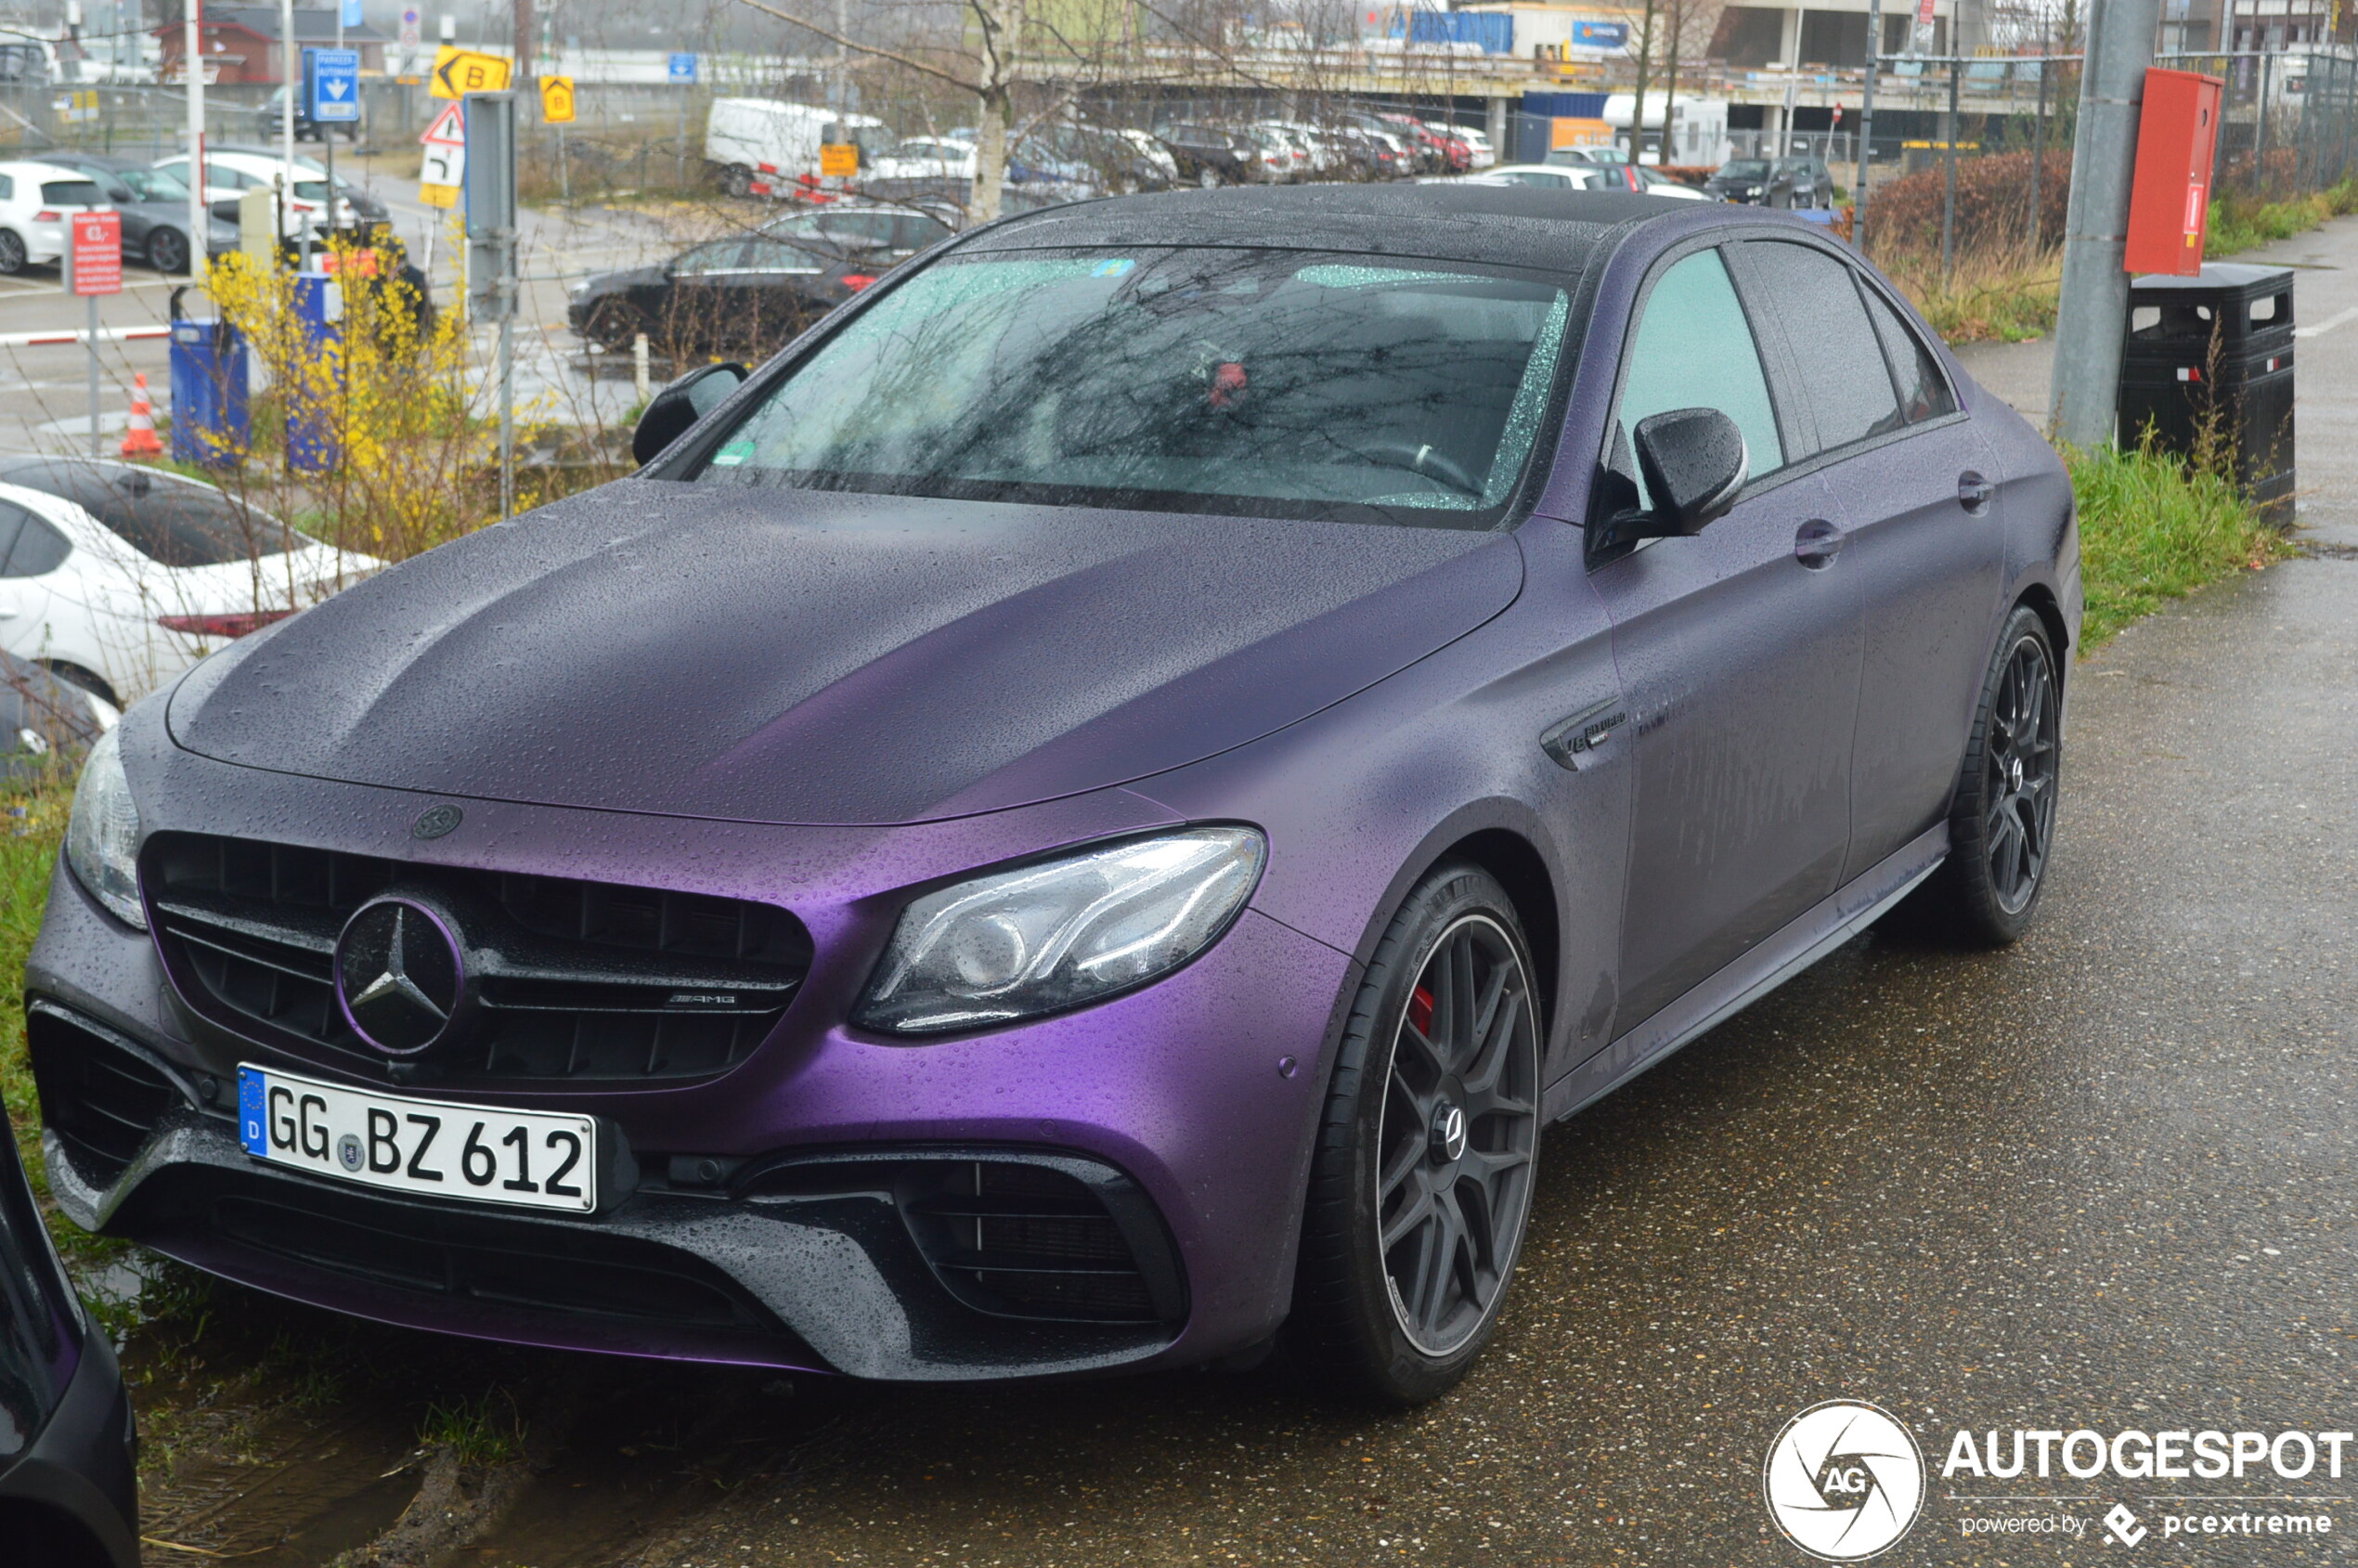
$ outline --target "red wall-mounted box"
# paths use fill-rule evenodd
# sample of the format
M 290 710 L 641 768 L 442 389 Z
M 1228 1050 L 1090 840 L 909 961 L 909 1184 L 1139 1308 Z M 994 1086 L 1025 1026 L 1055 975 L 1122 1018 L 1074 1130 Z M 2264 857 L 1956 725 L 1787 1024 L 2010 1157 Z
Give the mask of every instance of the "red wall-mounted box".
M 2195 276 L 2201 269 L 2223 80 L 2197 73 L 2156 68 L 2146 71 L 2124 263 L 2128 272 Z

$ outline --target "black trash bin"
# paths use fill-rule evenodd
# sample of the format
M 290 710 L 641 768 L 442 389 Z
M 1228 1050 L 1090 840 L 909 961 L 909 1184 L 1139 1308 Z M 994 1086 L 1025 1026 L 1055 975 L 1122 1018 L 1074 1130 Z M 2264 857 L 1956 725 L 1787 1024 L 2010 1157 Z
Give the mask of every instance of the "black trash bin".
M 2293 272 L 2288 268 L 2222 263 L 2206 265 L 2197 277 L 2145 276 L 2133 279 L 2119 394 L 2119 429 L 2123 442 L 2136 442 L 2150 422 L 2162 448 L 2192 455 L 2209 423 L 2242 490 L 2271 523 L 2288 527 L 2293 521 L 2295 475 Z

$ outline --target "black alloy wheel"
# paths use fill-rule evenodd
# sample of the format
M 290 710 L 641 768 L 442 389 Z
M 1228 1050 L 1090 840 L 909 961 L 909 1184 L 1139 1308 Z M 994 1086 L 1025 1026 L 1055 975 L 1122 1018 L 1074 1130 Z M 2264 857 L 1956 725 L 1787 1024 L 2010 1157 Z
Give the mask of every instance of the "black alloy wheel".
M 1443 1393 L 1461 1378 L 1495 1331 L 1530 1216 L 1538 1135 L 1542 1023 L 1533 965 L 1510 900 L 1485 871 L 1456 863 L 1429 874 L 1394 918 L 1367 969 L 1338 1056 L 1314 1161 L 1293 1311 L 1285 1328 L 1287 1349 L 1337 1391 L 1392 1406 L 1417 1404 Z
M 149 266 L 156 271 L 168 274 L 187 271 L 190 251 L 186 237 L 177 229 L 160 226 L 149 233 L 146 243 L 145 252 Z
M 2053 640 L 2043 619 L 2029 606 L 2019 606 L 2009 616 L 1984 682 L 1950 816 L 1950 856 L 1911 904 L 1918 918 L 1973 946 L 2002 946 L 2015 941 L 2028 928 L 2043 888 L 2054 846 L 2060 783 L 2060 674 Z
M 0 228 L 0 275 L 13 276 L 23 271 L 28 260 L 28 252 L 22 238 L 13 230 Z

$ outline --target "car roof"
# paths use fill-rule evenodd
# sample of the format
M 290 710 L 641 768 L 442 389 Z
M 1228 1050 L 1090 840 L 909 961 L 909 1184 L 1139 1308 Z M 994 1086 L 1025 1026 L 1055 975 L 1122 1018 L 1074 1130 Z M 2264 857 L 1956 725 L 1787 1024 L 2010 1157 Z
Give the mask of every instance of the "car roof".
M 1598 246 L 1615 241 L 1625 226 L 1665 219 L 1677 209 L 1651 196 L 1459 181 L 1436 185 L 1314 185 L 1170 191 L 1072 203 L 1011 218 L 978 231 L 961 249 L 984 250 L 1147 244 L 1222 244 L 1328 250 L 1501 264 L 1555 272 L 1575 271 Z

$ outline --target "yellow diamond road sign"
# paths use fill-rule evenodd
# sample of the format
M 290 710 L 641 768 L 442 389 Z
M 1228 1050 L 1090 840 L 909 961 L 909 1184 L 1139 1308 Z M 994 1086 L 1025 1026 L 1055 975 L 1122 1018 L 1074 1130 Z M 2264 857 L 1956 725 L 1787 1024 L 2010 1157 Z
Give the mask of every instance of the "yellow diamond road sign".
M 446 45 L 439 49 L 428 79 L 431 97 L 454 99 L 471 92 L 496 92 L 508 88 L 512 61 L 503 57 L 464 50 Z

